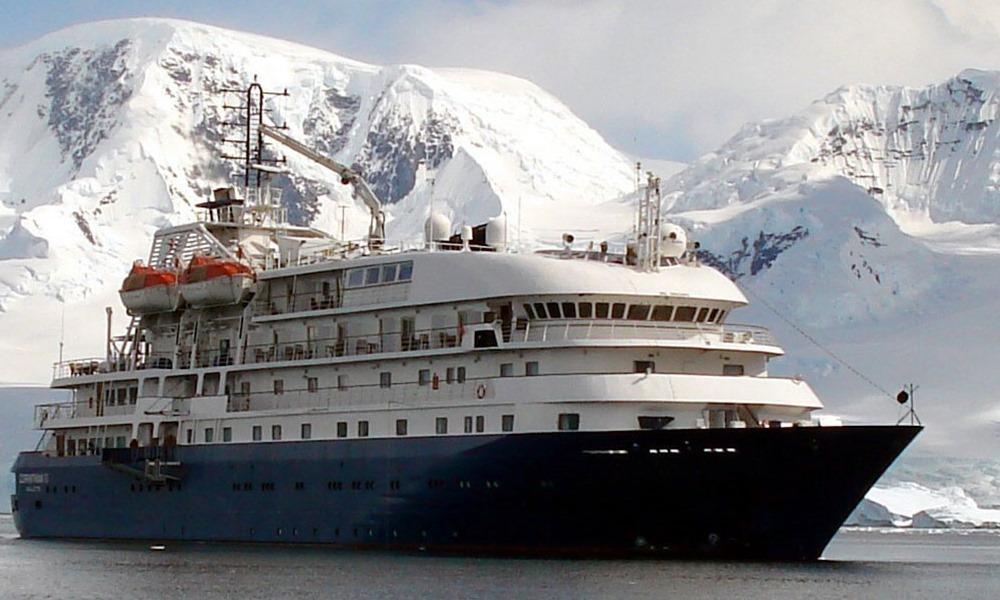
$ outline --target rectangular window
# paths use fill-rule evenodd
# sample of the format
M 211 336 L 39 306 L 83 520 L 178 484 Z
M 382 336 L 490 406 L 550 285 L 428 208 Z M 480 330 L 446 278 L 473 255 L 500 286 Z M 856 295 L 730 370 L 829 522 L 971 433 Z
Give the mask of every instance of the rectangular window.
M 231 427 L 224 427 L 222 430 L 222 442 L 232 442 L 232 431 Z
M 579 430 L 580 415 L 577 413 L 560 413 L 558 416 L 558 430 L 563 431 L 574 431 Z
M 578 312 L 579 318 L 591 318 L 593 314 L 593 305 L 590 303 L 579 303 L 578 308 Z
M 245 381 L 240 383 L 240 391 L 241 395 L 245 396 L 249 396 L 251 393 L 251 385 L 249 381 Z
M 450 384 L 454 382 L 454 371 L 455 371 L 453 367 L 448 367 L 446 370 L 446 383 Z
M 627 319 L 632 320 L 638 320 L 642 321 L 647 320 L 650 310 L 650 305 L 634 304 L 629 306 Z
M 528 304 L 524 304 L 523 307 L 528 320 L 533 320 L 536 318 L 533 308 Z
M 744 365 L 740 364 L 723 364 L 723 375 L 728 376 L 744 376 Z
M 689 306 L 683 306 L 677 308 L 674 315 L 674 321 L 685 322 L 693 322 L 696 312 L 696 308 Z
M 436 434 L 448 434 L 448 421 L 447 417 L 437 417 L 435 421 L 435 430 Z
M 536 361 L 529 361 L 525 363 L 525 376 L 537 376 L 539 373 L 539 363 Z
M 388 388 L 392 386 L 392 381 L 391 372 L 380 372 L 380 388 Z
M 302 423 L 301 426 L 300 437 L 304 440 L 311 439 L 311 423 Z
M 348 422 L 337 422 L 336 429 L 338 438 L 343 438 L 347 437 L 348 433 Z
M 476 432 L 480 433 L 484 432 L 485 428 L 485 417 L 481 415 L 476 416 L 475 425 L 476 423 Z
M 365 286 L 372 285 L 379 283 L 380 267 L 370 267 L 366 270 L 365 281 Z
M 719 309 L 715 308 L 713 308 L 710 313 L 708 317 L 708 322 L 715 322 L 719 312 Z
M 622 319 L 625 314 L 625 309 L 626 305 L 623 303 L 613 303 L 611 310 L 611 318 L 616 319 Z
M 418 385 L 423 386 L 429 385 L 431 379 L 430 370 L 428 369 L 422 369 L 418 371 Z
M 281 440 L 282 436 L 282 429 L 281 425 L 272 425 L 271 440 Z
M 192 429 L 188 429 L 186 433 L 186 443 L 188 444 L 192 444 L 193 442 L 193 438 L 194 430 Z
M 274 394 L 279 395 L 283 394 L 284 391 L 283 380 L 279 379 L 275 379 L 273 382 L 273 388 Z
M 353 269 L 349 271 L 348 282 L 348 287 L 351 288 L 359 287 L 363 284 L 364 280 L 364 269 Z
M 546 307 L 549 317 L 553 319 L 557 319 L 561 317 L 561 312 L 559 303 L 555 302 L 547 302 Z
M 308 392 L 314 393 L 318 391 L 318 377 L 307 377 L 307 388 Z
M 214 440 L 214 428 L 204 428 L 204 443 L 212 443 Z
M 722 323 L 726 314 L 727 311 L 723 310 L 721 310 L 717 318 L 717 323 Z
M 609 304 L 605 302 L 599 302 L 595 304 L 595 314 L 596 318 L 603 319 L 608 318 L 609 312 Z
M 397 436 L 403 436 L 407 435 L 408 424 L 406 419 L 397 419 L 395 423 L 395 431 Z
M 413 265 L 412 261 L 405 261 L 407 262 L 400 263 L 397 278 L 398 281 L 407 281 L 411 279 L 413 270 Z
M 651 373 L 655 372 L 655 361 L 634 361 L 634 373 Z
M 398 264 L 393 264 L 383 265 L 381 275 L 381 283 L 391 283 L 396 281 L 396 279 Z
M 252 427 L 252 437 L 253 441 L 262 441 L 262 428 L 259 424 Z
M 343 391 L 347 390 L 348 386 L 348 377 L 345 373 L 337 376 L 337 388 L 339 391 Z
M 563 302 L 561 304 L 562 314 L 564 318 L 576 318 L 577 314 L 576 308 L 576 304 L 571 302 Z
M 514 373 L 513 370 L 513 363 L 502 363 L 500 366 L 500 377 L 512 377 Z
M 359 421 L 357 429 L 358 431 L 358 437 L 368 437 L 369 433 L 369 421 Z
M 466 380 L 466 371 L 465 367 L 457 367 L 457 377 L 456 379 L 458 383 L 464 383 Z
M 706 322 L 708 319 L 708 315 L 709 309 L 706 307 L 702 307 L 699 311 L 696 320 L 698 322 Z
M 472 433 L 473 427 L 473 420 L 472 416 L 464 416 L 464 433 Z
M 673 311 L 673 306 L 669 305 L 658 305 L 653 308 L 652 315 L 652 320 L 657 321 L 670 321 Z
M 514 415 L 510 414 L 502 415 L 502 432 L 509 432 L 513 431 L 514 427 Z
M 132 405 L 136 404 L 138 396 L 138 387 L 130 387 L 128 391 L 129 404 Z
M 534 303 L 535 312 L 539 319 L 544 319 L 548 318 L 547 312 L 543 303 Z

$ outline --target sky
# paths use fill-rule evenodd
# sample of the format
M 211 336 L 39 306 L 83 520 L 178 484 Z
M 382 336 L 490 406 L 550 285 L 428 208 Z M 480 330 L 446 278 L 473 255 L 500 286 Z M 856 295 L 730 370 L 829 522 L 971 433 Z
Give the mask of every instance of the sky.
M 89 21 L 140 16 L 180 18 L 292 40 L 376 64 L 411 63 L 434 67 L 472 67 L 500 71 L 528 78 L 559 98 L 617 148 L 637 157 L 690 161 L 718 147 L 745 123 L 790 115 L 841 86 L 856 83 L 922 86 L 945 80 L 965 68 L 1000 69 L 1000 0 L 652 0 L 498 1 L 450 0 L 362 0 L 123 1 L 0 0 L 0 48 L 18 46 L 50 31 Z

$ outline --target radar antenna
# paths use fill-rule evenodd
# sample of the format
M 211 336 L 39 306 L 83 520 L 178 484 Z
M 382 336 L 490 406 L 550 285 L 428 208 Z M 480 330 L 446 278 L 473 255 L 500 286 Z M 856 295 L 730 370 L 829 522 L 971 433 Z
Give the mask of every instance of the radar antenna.
M 639 269 L 643 271 L 659 271 L 661 260 L 660 228 L 661 218 L 661 205 L 660 178 L 651 172 L 646 172 L 647 179 L 644 193 L 640 196 L 638 210 L 636 249 Z

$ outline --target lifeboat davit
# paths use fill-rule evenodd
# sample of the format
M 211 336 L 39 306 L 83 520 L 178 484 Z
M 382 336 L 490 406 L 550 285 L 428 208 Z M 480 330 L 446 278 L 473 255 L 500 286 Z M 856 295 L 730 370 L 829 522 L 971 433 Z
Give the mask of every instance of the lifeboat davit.
M 140 261 L 136 261 L 125 279 L 119 292 L 122 301 L 130 314 L 146 314 L 175 311 L 178 307 L 180 300 L 177 275 L 174 271 L 146 266 Z
M 188 305 L 195 307 L 241 303 L 250 297 L 255 278 L 251 268 L 237 261 L 196 255 L 181 274 L 179 281 L 180 294 Z

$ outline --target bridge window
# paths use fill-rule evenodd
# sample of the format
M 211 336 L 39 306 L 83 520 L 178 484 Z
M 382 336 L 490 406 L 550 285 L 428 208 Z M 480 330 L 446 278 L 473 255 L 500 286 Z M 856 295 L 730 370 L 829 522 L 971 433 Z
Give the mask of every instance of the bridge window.
M 578 313 L 580 318 L 591 318 L 593 313 L 593 305 L 590 303 L 579 303 L 578 308 Z
M 634 304 L 629 306 L 627 317 L 630 320 L 646 321 L 650 312 L 650 306 L 642 304 Z
M 561 302 L 562 313 L 564 318 L 577 318 L 576 304 L 571 302 Z
M 365 285 L 373 285 L 379 283 L 380 269 L 379 267 L 371 267 L 366 270 L 365 279 Z
M 703 307 L 699 310 L 696 322 L 707 322 L 708 318 L 709 309 L 707 307 Z
M 548 318 L 548 314 L 545 307 L 544 303 L 534 303 L 535 312 L 539 319 L 544 319 Z
M 398 264 L 394 263 L 392 264 L 385 265 L 382 267 L 381 278 L 381 283 L 393 283 L 396 279 Z
M 412 261 L 408 261 L 400 263 L 399 270 L 397 278 L 398 281 L 408 281 L 411 279 L 413 270 L 413 265 Z
M 658 305 L 653 308 L 651 318 L 655 321 L 670 321 L 673 313 L 673 306 L 669 305 Z
M 347 287 L 352 288 L 359 287 L 363 285 L 364 279 L 364 269 L 353 269 L 349 271 Z
M 558 430 L 563 431 L 574 431 L 579 430 L 580 415 L 577 413 L 560 413 L 558 416 Z
M 339 438 L 343 438 L 347 437 L 348 426 L 347 422 L 340 421 L 342 422 L 337 422 L 336 426 L 337 436 Z
M 603 302 L 599 302 L 595 304 L 595 314 L 596 318 L 600 319 L 604 319 L 608 318 L 609 312 L 609 303 Z
M 723 322 L 725 316 L 727 312 L 726 310 L 720 310 L 720 312 L 717 318 L 716 322 L 720 322 L 719 323 Z
M 681 322 L 690 322 L 694 321 L 696 311 L 696 307 L 686 306 L 681 306 L 676 309 L 673 320 Z
M 368 437 L 369 433 L 369 421 L 359 421 L 357 429 L 358 429 L 358 437 Z
M 708 322 L 715 322 L 719 312 L 719 309 L 715 308 L 713 309 L 712 309 L 708 317 Z
M 548 312 L 549 318 L 556 319 L 561 318 L 561 312 L 559 303 L 555 302 L 549 302 L 545 304 Z
M 534 320 L 536 317 L 533 309 L 530 304 L 524 304 L 523 307 L 527 317 L 530 320 Z
M 448 417 L 437 417 L 435 421 L 435 432 L 438 434 L 448 434 Z
M 620 319 L 624 318 L 626 305 L 623 303 L 613 303 L 611 311 L 611 317 L 614 319 Z

